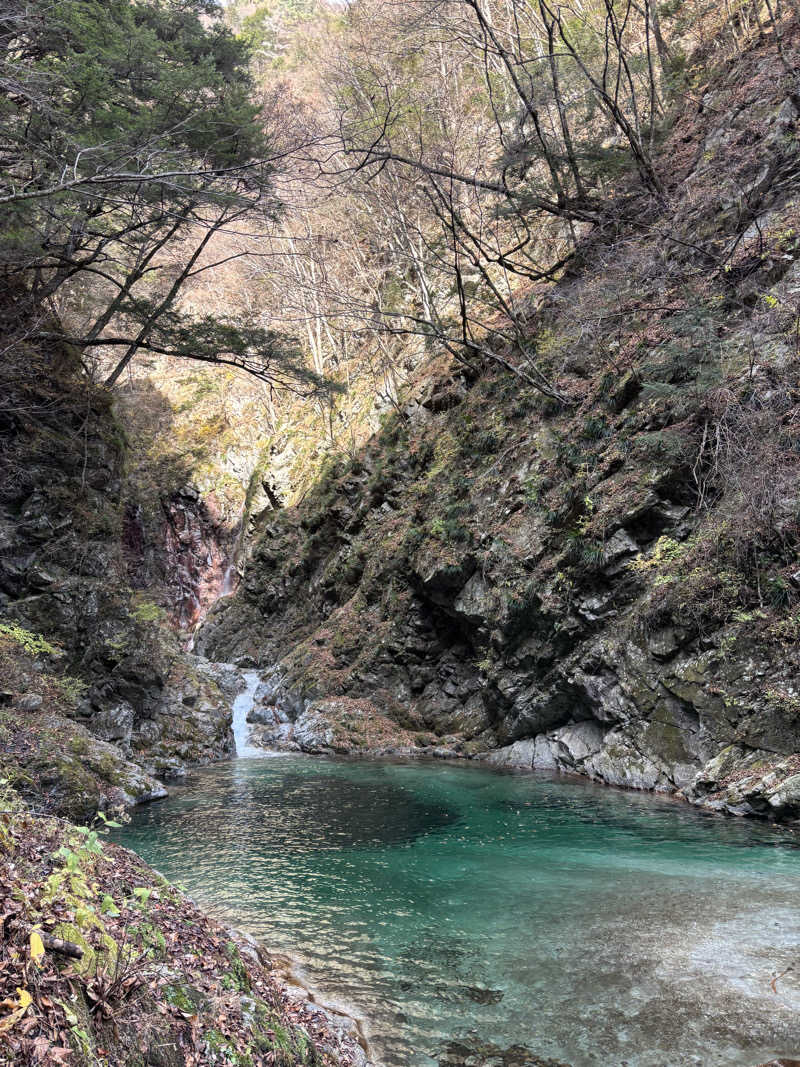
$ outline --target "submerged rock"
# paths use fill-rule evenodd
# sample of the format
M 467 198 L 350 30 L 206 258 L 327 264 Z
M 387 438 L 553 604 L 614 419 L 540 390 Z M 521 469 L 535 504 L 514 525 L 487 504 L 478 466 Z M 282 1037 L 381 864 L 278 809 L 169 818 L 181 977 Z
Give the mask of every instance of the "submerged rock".
M 502 1001 L 504 994 L 502 990 L 487 989 L 482 987 L 466 987 L 465 991 L 468 998 L 473 1001 L 480 1004 L 496 1004 Z
M 439 1067 L 569 1067 L 569 1065 L 559 1061 L 541 1058 L 523 1046 L 517 1045 L 504 1049 L 496 1045 L 476 1039 L 465 1041 L 454 1041 L 449 1043 L 439 1057 L 438 1062 Z

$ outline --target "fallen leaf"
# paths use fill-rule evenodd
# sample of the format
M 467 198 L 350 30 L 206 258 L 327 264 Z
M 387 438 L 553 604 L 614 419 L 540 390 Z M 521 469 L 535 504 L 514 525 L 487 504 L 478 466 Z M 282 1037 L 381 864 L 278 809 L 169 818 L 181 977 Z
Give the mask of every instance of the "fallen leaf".
M 30 956 L 33 962 L 38 965 L 45 953 L 44 945 L 40 934 L 35 930 L 30 933 Z
M 0 1034 L 5 1033 L 13 1027 L 25 1014 L 33 999 L 27 989 L 17 988 L 18 1002 L 9 1001 L 7 1000 L 1 1003 L 0 1007 L 9 1005 L 13 1006 L 13 1010 L 0 1023 Z

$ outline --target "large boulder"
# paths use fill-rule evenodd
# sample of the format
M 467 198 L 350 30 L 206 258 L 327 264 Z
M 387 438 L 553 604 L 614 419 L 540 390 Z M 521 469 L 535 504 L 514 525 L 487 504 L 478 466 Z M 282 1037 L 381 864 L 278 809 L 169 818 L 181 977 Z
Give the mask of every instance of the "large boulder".
M 99 739 L 116 743 L 122 751 L 130 755 L 131 749 L 131 740 L 135 719 L 135 713 L 133 707 L 126 702 L 121 701 L 93 715 L 89 724 L 92 731 Z

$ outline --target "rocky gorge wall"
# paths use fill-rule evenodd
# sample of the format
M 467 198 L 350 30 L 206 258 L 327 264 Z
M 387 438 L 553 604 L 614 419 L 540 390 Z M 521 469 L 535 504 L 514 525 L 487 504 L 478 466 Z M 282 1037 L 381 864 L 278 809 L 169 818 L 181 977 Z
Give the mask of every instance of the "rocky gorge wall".
M 290 743 L 314 751 L 412 750 L 485 757 L 498 765 L 581 773 L 610 784 L 670 792 L 722 811 L 790 818 L 800 815 L 800 717 L 797 549 L 800 494 L 796 291 L 800 288 L 798 111 L 793 87 L 772 41 L 762 35 L 734 63 L 707 57 L 661 148 L 658 164 L 667 189 L 661 204 L 628 199 L 626 224 L 617 216 L 585 238 L 560 283 L 531 302 L 531 339 L 541 366 L 570 401 L 559 406 L 510 375 L 478 367 L 430 361 L 408 389 L 404 406 L 356 457 L 334 461 L 300 505 L 265 517 L 236 597 L 211 610 L 197 645 L 206 656 L 274 669 L 259 719 Z M 798 48 L 797 26 L 785 48 Z
M 231 705 L 234 692 L 224 689 L 204 664 L 183 651 L 186 637 L 178 625 L 189 626 L 216 595 L 227 567 L 227 531 L 191 485 L 156 487 L 154 501 L 147 501 L 129 474 L 129 445 L 106 392 L 89 384 L 75 354 L 62 345 L 33 348 L 22 343 L 6 352 L 0 365 L 0 616 L 0 762 L 2 773 L 38 805 L 82 819 L 113 803 L 131 803 L 165 795 L 164 783 L 186 774 L 186 766 L 224 757 L 232 752 Z

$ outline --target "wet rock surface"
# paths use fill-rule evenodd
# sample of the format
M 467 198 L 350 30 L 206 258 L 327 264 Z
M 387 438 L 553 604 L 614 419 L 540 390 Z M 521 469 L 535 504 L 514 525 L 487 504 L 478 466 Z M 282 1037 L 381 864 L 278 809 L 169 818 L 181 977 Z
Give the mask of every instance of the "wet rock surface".
M 246 712 L 246 721 L 251 725 L 249 743 L 268 750 L 325 755 L 405 755 L 430 751 L 421 747 L 431 741 L 430 735 L 412 733 L 402 728 L 371 702 L 346 698 L 332 698 L 308 702 L 286 686 L 279 671 L 263 673 L 253 696 L 253 704 Z
M 544 1059 L 537 1056 L 530 1050 L 522 1046 L 515 1046 L 503 1049 L 491 1043 L 475 1039 L 467 1042 L 456 1041 L 451 1043 L 438 1061 L 439 1067 L 568 1067 L 570 1066 L 551 1059 Z
M 233 548 L 231 532 L 225 528 L 212 502 L 205 501 L 196 487 L 189 484 L 172 493 L 164 503 L 163 552 L 162 567 L 165 575 L 172 615 L 180 628 L 190 632 L 202 618 L 221 593 L 230 592 L 225 583 L 230 581 L 232 564 L 230 554 Z

